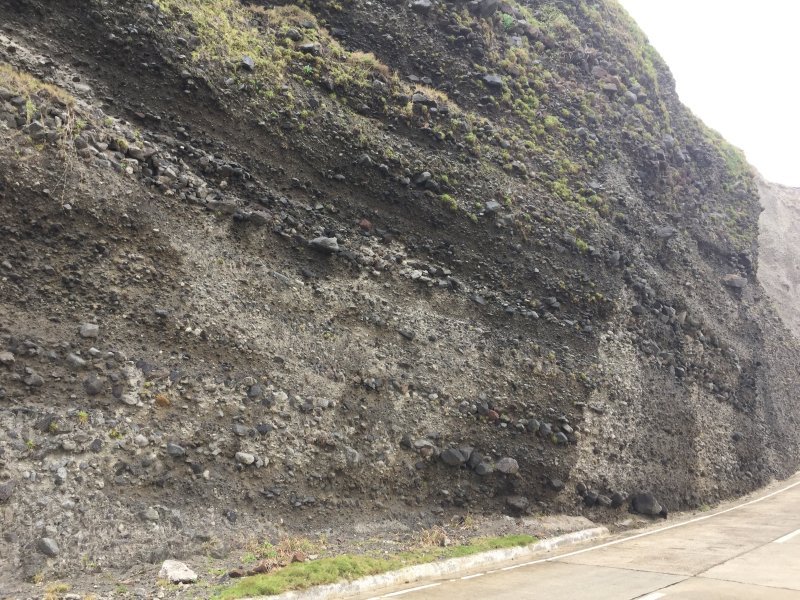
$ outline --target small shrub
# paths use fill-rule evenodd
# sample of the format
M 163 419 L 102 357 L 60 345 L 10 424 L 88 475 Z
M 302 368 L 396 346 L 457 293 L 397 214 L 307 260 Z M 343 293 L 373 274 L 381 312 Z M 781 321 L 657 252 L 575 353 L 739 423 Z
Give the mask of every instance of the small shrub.
M 561 199 L 565 201 L 569 201 L 573 199 L 573 194 L 568 184 L 565 180 L 562 179 L 552 182 L 551 189 L 554 194 Z
M 547 115 L 544 119 L 544 126 L 546 130 L 552 133 L 559 130 L 561 126 L 560 120 L 555 116 L 551 115 Z
M 25 103 L 26 121 L 29 125 L 33 121 L 36 111 L 36 106 L 31 99 L 27 99 Z
M 455 199 L 450 195 L 445 193 L 440 196 L 441 202 L 450 210 L 454 212 L 458 210 L 458 205 Z

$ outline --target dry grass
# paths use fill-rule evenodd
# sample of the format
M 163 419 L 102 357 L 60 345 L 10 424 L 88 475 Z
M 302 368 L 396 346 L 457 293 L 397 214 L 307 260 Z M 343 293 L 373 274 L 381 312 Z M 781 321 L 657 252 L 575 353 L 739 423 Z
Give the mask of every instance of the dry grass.
M 174 29 L 181 32 L 190 24 L 200 43 L 193 52 L 193 59 L 219 76 L 230 76 L 232 67 L 240 62 L 245 55 L 253 59 L 256 68 L 247 80 L 257 83 L 256 88 L 264 92 L 262 98 L 271 99 L 277 95 L 276 90 L 284 83 L 292 83 L 293 63 L 300 59 L 321 75 L 328 74 L 337 85 L 346 88 L 369 88 L 376 75 L 405 93 L 413 91 L 407 84 L 401 83 L 399 77 L 373 54 L 365 52 L 348 52 L 320 26 L 312 13 L 293 4 L 268 8 L 241 5 L 237 0 L 156 0 L 162 10 L 172 16 Z M 283 36 L 289 28 L 302 29 L 304 40 L 319 44 L 319 56 L 299 53 Z M 450 103 L 443 92 L 418 85 L 419 90 L 441 103 Z M 308 23 L 313 27 L 300 27 Z
M 301 23 L 310 22 L 317 26 L 317 19 L 312 13 L 296 5 L 289 4 L 266 9 L 259 7 L 252 7 L 253 12 L 261 12 L 269 18 L 270 24 L 279 26 L 282 25 L 299 26 Z
M 74 107 L 75 99 L 64 90 L 56 86 L 45 83 L 29 74 L 18 70 L 6 63 L 0 63 L 0 87 L 5 87 L 14 93 L 26 98 L 38 97 L 53 102 L 57 102 L 67 107 Z
M 45 591 L 43 595 L 43 600 L 58 600 L 62 595 L 66 593 L 70 590 L 70 586 L 65 583 L 51 583 L 46 586 Z
M 62 112 L 62 122 L 59 128 L 61 138 L 57 145 L 64 164 L 54 191 L 63 200 L 67 190 L 72 184 L 70 179 L 75 167 L 76 153 L 70 144 L 64 144 L 63 140 L 71 140 L 79 131 L 79 121 L 76 116 L 75 106 L 76 102 L 75 98 L 62 88 L 45 82 L 26 72 L 15 68 L 6 63 L 0 63 L 0 86 L 20 96 L 25 99 L 25 110 L 27 123 L 45 118 L 47 109 L 52 106 L 61 106 L 67 109 Z M 36 150 L 42 150 L 45 145 L 36 145 Z
M 386 80 L 388 81 L 392 76 L 391 69 L 377 59 L 373 53 L 366 53 L 359 51 L 351 52 L 347 59 L 348 62 L 353 65 L 366 67 L 368 69 L 378 74 Z
M 420 531 L 417 537 L 416 547 L 425 548 L 446 547 L 451 545 L 451 540 L 444 528 L 440 526 L 433 526 L 433 527 Z
M 199 44 L 192 54 L 193 59 L 207 67 L 220 68 L 227 73 L 228 65 L 239 63 L 245 55 L 252 58 L 258 71 L 278 82 L 282 81 L 284 75 L 281 62 L 276 60 L 274 40 L 262 35 L 253 23 L 254 12 L 244 7 L 236 0 L 157 0 L 157 3 L 164 12 L 172 15 L 176 28 L 181 28 L 190 22 L 196 32 Z

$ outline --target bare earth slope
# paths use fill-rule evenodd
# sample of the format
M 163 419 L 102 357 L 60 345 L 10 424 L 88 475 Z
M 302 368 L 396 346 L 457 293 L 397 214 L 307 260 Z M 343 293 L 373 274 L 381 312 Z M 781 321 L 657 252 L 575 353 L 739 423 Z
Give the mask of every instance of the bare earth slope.
M 759 222 L 759 280 L 772 298 L 779 315 L 796 336 L 800 336 L 800 189 L 769 183 L 759 178 L 758 183 L 761 202 L 764 209 Z
M 153 595 L 160 560 L 187 558 L 212 585 L 251 548 L 289 534 L 325 540 L 329 552 L 391 545 L 424 527 L 538 513 L 567 513 L 616 522 L 634 492 L 651 491 L 668 510 L 697 507 L 742 493 L 795 471 L 800 457 L 796 386 L 798 350 L 757 279 L 759 200 L 754 177 L 742 156 L 680 105 L 669 70 L 615 2 L 375 2 L 241 3 L 234 0 L 10 0 L 0 3 L 0 513 L 0 589 L 14 597 L 40 593 L 42 582 L 60 578 L 110 596 L 120 579 Z

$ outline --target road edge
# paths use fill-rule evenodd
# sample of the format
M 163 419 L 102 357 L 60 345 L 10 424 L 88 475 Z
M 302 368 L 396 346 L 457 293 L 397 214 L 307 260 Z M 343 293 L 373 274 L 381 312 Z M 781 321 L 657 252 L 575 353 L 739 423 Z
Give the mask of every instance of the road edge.
M 468 570 L 527 557 L 535 554 L 552 551 L 561 547 L 584 542 L 608 535 L 609 531 L 606 527 L 594 527 L 543 540 L 524 546 L 493 550 L 469 556 L 422 564 L 359 579 L 320 586 L 300 591 L 287 592 L 279 595 L 250 597 L 243 600 L 326 600 L 365 593 L 384 588 L 450 575 Z

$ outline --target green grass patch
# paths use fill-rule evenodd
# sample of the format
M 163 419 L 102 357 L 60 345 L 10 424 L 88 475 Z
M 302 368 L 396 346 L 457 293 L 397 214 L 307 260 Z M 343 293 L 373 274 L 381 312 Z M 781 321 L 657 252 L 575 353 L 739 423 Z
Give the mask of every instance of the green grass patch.
M 528 545 L 536 541 L 535 537 L 528 535 L 511 535 L 495 538 L 480 538 L 473 540 L 470 544 L 447 547 L 426 547 L 388 556 L 350 555 L 323 558 L 307 562 L 291 564 L 272 573 L 243 578 L 220 592 L 214 597 L 218 600 L 231 600 L 250 596 L 267 595 L 275 595 L 292 590 L 302 590 L 315 586 L 333 583 L 343 580 L 350 581 L 361 577 L 378 574 L 410 566 L 452 558 L 462 557 L 496 549 Z

